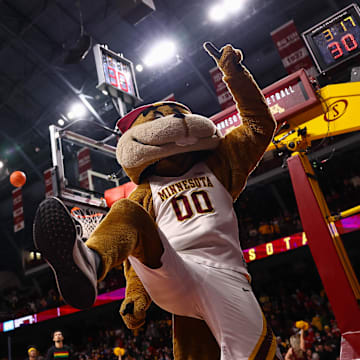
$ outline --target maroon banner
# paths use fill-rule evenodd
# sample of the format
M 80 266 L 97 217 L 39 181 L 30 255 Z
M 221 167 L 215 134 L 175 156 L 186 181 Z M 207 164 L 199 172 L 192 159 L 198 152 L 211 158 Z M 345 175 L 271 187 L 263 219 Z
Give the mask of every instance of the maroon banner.
M 92 167 L 91 163 L 90 152 L 89 148 L 83 148 L 78 151 L 77 156 L 78 161 L 79 181 L 80 187 L 84 188 L 89 189 L 89 185 L 88 172 Z
M 271 34 L 273 40 L 277 48 L 281 58 L 283 64 L 288 73 L 291 74 L 302 68 L 306 69 L 309 75 L 314 76 L 316 75 L 316 71 L 314 65 L 302 39 L 297 30 L 293 19 L 280 27 L 272 31 Z
M 21 188 L 17 188 L 12 191 L 13 205 L 13 210 L 14 228 L 14 232 L 17 232 L 23 229 L 24 229 L 24 222 L 23 205 L 22 194 L 22 190 Z
M 43 172 L 45 187 L 45 197 L 51 197 L 55 195 L 53 186 L 52 177 L 52 168 L 48 169 Z
M 234 105 L 234 101 L 231 95 L 222 79 L 223 76 L 220 70 L 216 67 L 215 67 L 211 69 L 210 70 L 210 74 L 215 87 L 216 93 L 218 97 L 219 102 L 223 110 L 226 109 L 231 106 Z

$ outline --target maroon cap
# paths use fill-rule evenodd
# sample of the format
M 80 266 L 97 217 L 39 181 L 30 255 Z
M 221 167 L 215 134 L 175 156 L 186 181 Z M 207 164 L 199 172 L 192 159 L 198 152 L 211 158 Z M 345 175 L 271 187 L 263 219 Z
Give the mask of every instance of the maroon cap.
M 161 101 L 163 102 L 159 102 L 138 107 L 128 113 L 123 117 L 118 120 L 116 125 L 122 133 L 126 132 L 141 113 L 147 109 L 153 107 L 158 107 L 164 105 L 174 105 L 179 106 L 190 112 L 191 112 L 189 108 L 183 104 L 172 101 Z

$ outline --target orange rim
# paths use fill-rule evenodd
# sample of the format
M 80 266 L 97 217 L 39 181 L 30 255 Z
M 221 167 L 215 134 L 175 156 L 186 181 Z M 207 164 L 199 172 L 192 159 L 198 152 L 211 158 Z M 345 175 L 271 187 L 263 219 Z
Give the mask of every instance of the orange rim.
M 79 210 L 82 210 L 78 207 L 73 207 L 71 210 L 71 215 L 78 218 L 90 218 L 99 217 L 104 215 L 103 213 L 99 213 L 84 215 L 74 213 Z

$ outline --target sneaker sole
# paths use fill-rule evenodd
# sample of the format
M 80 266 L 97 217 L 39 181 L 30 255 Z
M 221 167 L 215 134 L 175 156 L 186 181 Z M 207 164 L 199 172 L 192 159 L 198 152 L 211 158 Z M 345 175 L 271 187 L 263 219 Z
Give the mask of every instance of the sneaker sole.
M 97 294 L 97 290 L 94 286 L 92 281 L 87 277 L 79 266 L 74 260 L 73 253 L 77 239 L 76 226 L 68 210 L 62 202 L 56 198 L 50 198 L 43 201 L 39 206 L 35 216 L 33 234 L 35 245 L 51 268 L 54 273 L 58 289 L 65 302 L 74 307 L 80 309 L 85 309 L 89 308 L 94 304 Z

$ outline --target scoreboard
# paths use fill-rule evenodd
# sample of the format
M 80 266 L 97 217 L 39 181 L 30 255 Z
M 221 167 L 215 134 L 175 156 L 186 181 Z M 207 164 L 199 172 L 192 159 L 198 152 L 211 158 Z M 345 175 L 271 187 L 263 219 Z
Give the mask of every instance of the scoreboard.
M 97 88 L 101 90 L 105 90 L 109 92 L 111 96 L 116 97 L 122 96 L 127 103 L 135 103 L 140 100 L 136 82 L 135 74 L 132 62 L 121 55 L 114 52 L 108 49 L 107 46 L 96 44 L 93 49 L 94 53 L 98 79 L 98 83 Z
M 262 90 L 263 94 L 271 112 L 273 115 L 279 126 L 286 120 L 287 122 L 291 117 L 292 123 L 296 115 L 303 114 L 309 109 L 319 104 L 319 100 L 309 79 L 304 69 L 301 69 L 296 72 L 278 81 Z M 236 108 L 236 105 L 234 105 L 211 117 L 211 119 L 220 131 L 224 135 L 234 127 L 241 125 L 241 118 Z M 306 116 L 301 116 L 302 121 L 307 121 Z
M 309 51 L 320 73 L 325 73 L 343 63 L 359 55 L 360 53 L 360 9 L 356 4 L 352 4 L 347 7 L 334 14 L 301 34 Z

